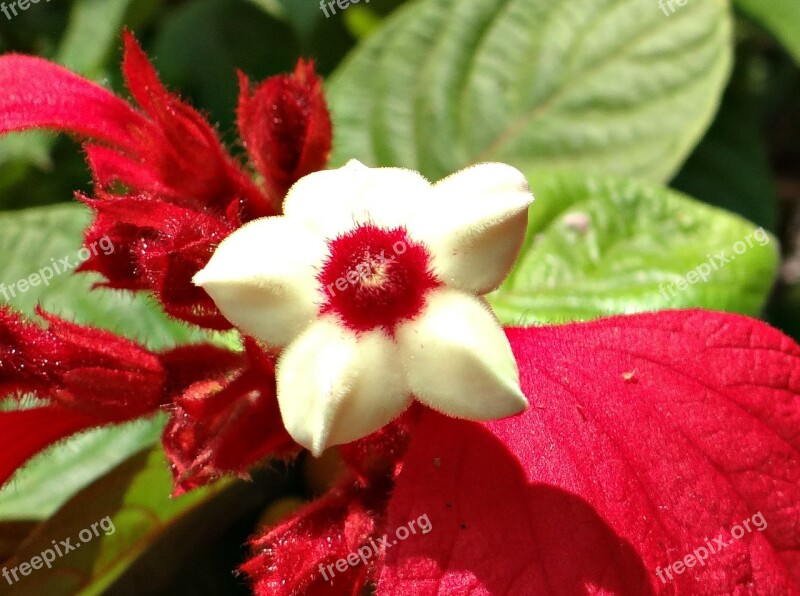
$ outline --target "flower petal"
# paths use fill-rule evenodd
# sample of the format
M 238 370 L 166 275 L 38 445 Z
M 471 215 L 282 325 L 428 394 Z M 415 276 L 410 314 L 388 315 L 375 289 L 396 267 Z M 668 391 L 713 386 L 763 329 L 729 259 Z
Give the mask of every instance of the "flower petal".
M 419 401 L 439 411 L 453 416 L 475 420 L 490 420 L 510 416 L 524 411 L 528 404 L 520 389 L 516 364 L 507 339 L 488 306 L 459 292 L 445 289 L 436 291 L 431 295 L 421 316 L 400 326 L 397 330 L 396 336 L 411 391 Z
M 431 250 L 434 270 L 442 281 L 455 288 L 473 293 L 484 294 L 497 288 L 509 273 L 523 242 L 527 225 L 527 209 L 534 200 L 523 174 L 511 166 L 497 163 L 490 163 L 470 167 L 435 184 L 431 200 L 425 204 L 423 216 L 415 218 L 409 232 L 418 240 L 425 242 Z
M 204 288 L 213 299 L 225 317 L 246 333 L 272 345 L 285 346 L 301 333 L 315 318 L 321 298 L 318 287 L 315 268 L 320 265 L 327 249 L 325 243 L 300 223 L 284 217 L 271 217 L 257 220 L 237 230 L 220 244 L 206 267 L 195 275 L 194 283 Z
M 357 335 L 343 327 L 332 315 L 319 320 L 285 351 L 278 363 L 278 399 L 285 426 L 295 440 L 318 456 L 329 446 L 350 442 L 368 435 L 392 421 L 412 402 L 397 354 L 397 348 L 383 332 L 378 330 Z
M 285 215 L 305 221 L 328 238 L 334 238 L 358 224 L 370 222 L 384 228 L 403 227 L 430 192 L 430 183 L 417 172 L 398 168 L 369 168 L 354 159 L 341 168 L 312 173 L 298 181 L 289 191 L 284 206 Z

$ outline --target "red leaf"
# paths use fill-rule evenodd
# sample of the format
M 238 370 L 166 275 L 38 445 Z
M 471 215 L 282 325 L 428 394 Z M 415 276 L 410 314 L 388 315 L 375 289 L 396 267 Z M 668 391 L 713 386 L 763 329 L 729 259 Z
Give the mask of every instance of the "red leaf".
M 416 432 L 389 507 L 388 528 L 396 528 L 421 515 L 428 514 L 433 528 L 426 536 L 418 532 L 388 550 L 378 593 L 437 594 L 621 594 L 680 593 L 703 594 L 787 594 L 800 592 L 800 346 L 763 323 L 733 315 L 686 310 L 615 318 L 585 324 L 508 330 L 531 407 L 524 415 L 481 426 L 428 413 Z M 692 567 L 666 573 L 665 568 L 695 552 Z M 698 565 L 710 541 L 718 549 Z
M 139 144 L 134 132 L 147 126 L 146 120 L 127 103 L 104 88 L 75 74 L 60 66 L 36 57 L 10 54 L 0 57 L 0 88 L 3 92 L 0 96 L 0 133 L 33 128 L 47 128 L 76 133 L 106 142 L 125 149 L 133 149 Z
M 13 473 L 38 452 L 63 439 L 78 432 L 104 424 L 95 418 L 77 412 L 55 407 L 39 408 L 6 412 L 0 412 L 0 437 L 2 437 L 2 457 L 0 457 L 0 487 L 4 484 Z

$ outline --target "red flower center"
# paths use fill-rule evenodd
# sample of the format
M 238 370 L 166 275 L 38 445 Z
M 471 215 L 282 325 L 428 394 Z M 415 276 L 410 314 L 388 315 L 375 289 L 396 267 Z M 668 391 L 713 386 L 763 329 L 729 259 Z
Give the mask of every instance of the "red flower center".
M 370 223 L 358 227 L 329 242 L 330 255 L 318 277 L 327 300 L 322 308 L 322 313 L 335 313 L 346 326 L 355 331 L 365 331 L 380 327 L 391 333 L 399 322 L 415 317 L 424 308 L 427 292 L 441 285 L 431 271 L 429 253 L 424 246 L 411 240 L 404 228 L 382 229 Z

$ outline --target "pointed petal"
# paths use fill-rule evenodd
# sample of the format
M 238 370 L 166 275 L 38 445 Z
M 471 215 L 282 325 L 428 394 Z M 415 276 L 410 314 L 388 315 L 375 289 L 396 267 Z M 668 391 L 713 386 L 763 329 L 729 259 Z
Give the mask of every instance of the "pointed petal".
M 271 217 L 257 220 L 237 230 L 220 244 L 206 267 L 195 275 L 193 282 L 207 291 L 225 317 L 246 333 L 274 346 L 285 346 L 304 330 L 316 317 L 322 297 L 318 288 L 316 268 L 321 265 L 327 249 L 326 244 L 300 223 L 286 217 Z
M 321 318 L 284 352 L 278 364 L 278 398 L 285 426 L 295 440 L 318 456 L 329 446 L 351 442 L 375 432 L 401 414 L 412 401 L 398 360 L 396 345 L 381 331 L 364 332 L 358 336 L 342 327 L 333 316 Z
M 456 291 L 446 289 L 435 291 L 430 297 L 422 315 L 398 328 L 396 337 L 404 367 L 407 372 L 410 389 L 418 400 L 434 409 L 452 416 L 474 420 L 489 420 L 510 416 L 524 411 L 529 406 L 520 389 L 516 364 L 507 339 L 488 307 L 478 300 Z
M 426 203 L 423 217 L 416 218 L 410 228 L 411 234 L 428 245 L 431 250 L 434 270 L 442 281 L 452 287 L 473 293 L 484 294 L 497 288 L 509 273 L 521 247 L 527 226 L 527 210 L 533 199 L 523 174 L 511 166 L 497 163 L 490 163 L 470 167 L 443 180 L 434 185 L 431 200 Z
M 32 409 L 0 412 L 0 435 L 3 439 L 3 451 L 0 460 L 0 487 L 4 484 L 18 468 L 22 467 L 24 463 L 39 452 L 67 437 L 83 430 L 104 424 L 96 418 L 69 410 L 55 407 L 42 407 Z
M 148 127 L 146 120 L 127 103 L 103 87 L 71 72 L 63 67 L 37 57 L 10 54 L 0 57 L 0 89 L 4 90 L 0 96 L 0 133 L 37 128 L 48 128 L 74 133 L 106 142 L 122 148 L 133 150 L 138 146 L 135 130 Z
M 284 211 L 287 216 L 304 220 L 328 238 L 333 238 L 350 229 L 356 224 L 371 222 L 381 227 L 388 228 L 402 227 L 430 193 L 430 183 L 418 173 L 400 168 L 368 168 L 356 160 L 352 160 L 339 169 L 316 172 L 299 180 L 290 190 L 286 198 Z

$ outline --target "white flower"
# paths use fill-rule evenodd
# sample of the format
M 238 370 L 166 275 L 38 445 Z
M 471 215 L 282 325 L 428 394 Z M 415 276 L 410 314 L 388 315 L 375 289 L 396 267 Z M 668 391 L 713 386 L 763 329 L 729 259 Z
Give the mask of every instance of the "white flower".
M 473 166 L 433 185 L 415 172 L 393 168 L 371 169 L 353 160 L 341 169 L 317 172 L 298 181 L 286 197 L 284 215 L 256 220 L 236 231 L 220 245 L 208 264 L 193 280 L 210 294 L 224 315 L 243 332 L 273 346 L 286 348 L 278 361 L 277 380 L 278 398 L 285 427 L 297 442 L 318 455 L 329 446 L 354 441 L 377 430 L 402 414 L 413 398 L 447 415 L 476 420 L 491 420 L 518 414 L 529 405 L 519 387 L 518 371 L 507 338 L 482 295 L 498 287 L 509 272 L 521 246 L 527 225 L 527 210 L 533 199 L 522 173 L 502 163 Z

